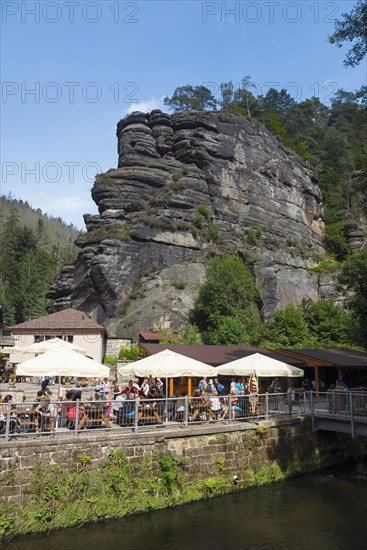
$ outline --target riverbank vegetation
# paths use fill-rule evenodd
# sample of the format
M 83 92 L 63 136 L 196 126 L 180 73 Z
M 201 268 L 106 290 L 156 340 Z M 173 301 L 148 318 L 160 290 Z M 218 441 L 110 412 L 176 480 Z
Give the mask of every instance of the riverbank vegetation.
M 335 452 L 335 438 L 331 437 L 323 440 L 300 459 L 297 453 L 289 454 L 287 460 L 259 461 L 258 466 L 253 468 L 245 466 L 234 475 L 226 463 L 225 456 L 216 460 L 210 469 L 208 465 L 208 476 L 197 480 L 189 473 L 190 459 L 178 457 L 171 454 L 162 455 L 154 454 L 148 459 L 131 463 L 120 449 L 111 450 L 105 460 L 96 469 L 93 458 L 86 453 L 75 455 L 75 462 L 71 467 L 49 466 L 39 459 L 29 475 L 26 492 L 21 503 L 4 503 L 4 496 L 12 494 L 12 488 L 20 482 L 18 476 L 25 474 L 17 470 L 17 464 L 11 464 L 3 478 L 3 500 L 0 512 L 0 541 L 7 541 L 15 537 L 32 533 L 46 533 L 52 530 L 63 529 L 144 512 L 172 507 L 248 488 L 260 486 L 298 475 L 302 475 L 348 459 L 352 447 L 347 445 L 342 451 Z M 249 430 L 247 440 L 252 453 L 260 453 L 267 434 L 267 428 L 260 427 L 255 430 Z M 352 457 L 358 443 L 353 443 Z M 220 440 L 226 434 L 215 434 Z

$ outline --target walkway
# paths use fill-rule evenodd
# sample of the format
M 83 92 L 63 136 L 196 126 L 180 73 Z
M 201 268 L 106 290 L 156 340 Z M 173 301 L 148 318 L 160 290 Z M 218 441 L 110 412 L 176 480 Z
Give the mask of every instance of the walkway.
M 310 392 L 310 400 L 309 404 L 313 430 L 324 430 L 350 434 L 353 438 L 357 436 L 367 436 L 367 392 L 354 390 L 352 391 L 337 391 L 320 393 L 318 399 L 315 392 Z

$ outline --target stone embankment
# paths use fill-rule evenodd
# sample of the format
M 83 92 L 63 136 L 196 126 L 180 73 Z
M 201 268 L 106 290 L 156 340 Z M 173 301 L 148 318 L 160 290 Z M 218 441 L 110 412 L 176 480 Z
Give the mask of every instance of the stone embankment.
M 271 423 L 250 424 L 238 422 L 221 426 L 209 425 L 143 433 L 122 434 L 113 431 L 84 433 L 77 438 L 67 435 L 52 437 L 50 435 L 1 443 L 0 454 L 1 503 L 0 512 L 0 540 L 7 540 L 14 536 L 69 527 L 177 505 L 279 480 L 309 472 L 328 466 L 367 456 L 367 440 L 353 439 L 327 432 L 312 432 L 309 418 L 299 418 Z
M 295 473 L 316 469 L 353 458 L 361 451 L 362 442 L 326 432 L 312 433 L 309 419 L 295 419 L 255 424 L 247 423 L 236 423 L 220 426 L 200 426 L 160 431 L 159 428 L 146 433 L 134 434 L 124 434 L 106 431 L 80 435 L 76 440 L 73 434 L 65 434 L 52 438 L 48 435 L 21 439 L 7 443 L 2 441 L 0 450 L 1 496 L 3 502 L 23 502 L 32 497 L 29 491 L 31 478 L 37 463 L 41 462 L 43 467 L 48 468 L 58 467 L 65 471 L 71 470 L 78 462 L 78 456 L 85 454 L 89 456 L 88 467 L 97 470 L 103 468 L 106 458 L 117 449 L 125 455 L 128 462 L 140 466 L 144 460 L 171 455 L 183 463 L 188 482 L 201 481 L 216 474 L 219 460 L 222 464 L 221 472 L 230 476 L 238 475 L 242 480 L 247 480 L 249 468 L 255 472 L 264 467 L 276 465 L 285 471 L 292 467 Z

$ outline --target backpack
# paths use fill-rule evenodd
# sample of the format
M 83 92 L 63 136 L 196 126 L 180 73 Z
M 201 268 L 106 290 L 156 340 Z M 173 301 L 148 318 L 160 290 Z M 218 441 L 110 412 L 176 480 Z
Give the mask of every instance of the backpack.
M 218 383 L 217 388 L 218 393 L 220 394 L 222 393 L 224 388 L 222 384 L 220 383 Z

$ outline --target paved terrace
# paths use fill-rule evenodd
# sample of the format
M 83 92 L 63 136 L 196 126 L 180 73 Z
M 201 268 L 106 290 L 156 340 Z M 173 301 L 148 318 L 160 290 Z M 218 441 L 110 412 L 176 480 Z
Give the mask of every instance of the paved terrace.
M 133 400 L 124 404 L 120 412 L 108 411 L 108 402 L 94 401 L 94 387 L 81 388 L 82 396 L 80 401 L 67 401 L 59 402 L 50 400 L 53 407 L 53 421 L 49 415 L 41 416 L 33 412 L 36 393 L 40 388 L 39 384 L 23 383 L 17 385 L 16 390 L 9 391 L 4 383 L 1 389 L 3 396 L 10 393 L 14 396 L 0 430 L 0 436 L 8 441 L 41 437 L 83 437 L 94 432 L 107 432 L 122 436 L 130 434 L 159 434 L 176 431 L 182 436 L 188 434 L 214 433 L 220 431 L 229 431 L 241 429 L 251 429 L 264 422 L 271 425 L 304 415 L 309 402 L 303 398 L 298 400 L 294 394 L 279 394 L 259 395 L 257 401 L 251 402 L 251 396 L 239 396 L 235 400 L 228 396 L 221 397 L 216 404 L 210 399 L 184 397 L 153 400 Z M 74 417 L 80 420 L 70 420 L 68 413 L 72 407 L 74 411 Z M 50 388 L 56 396 L 58 386 L 54 385 Z

